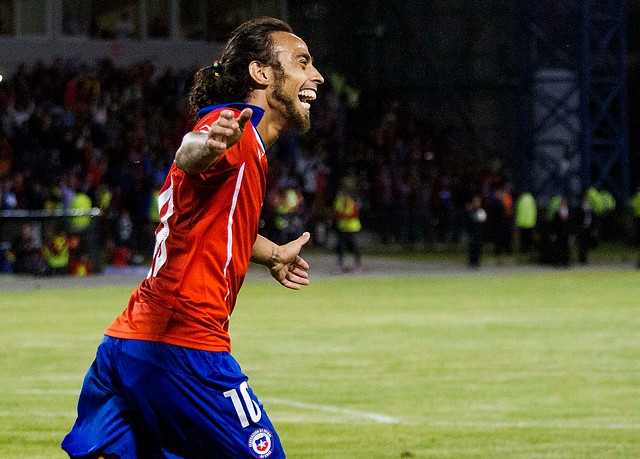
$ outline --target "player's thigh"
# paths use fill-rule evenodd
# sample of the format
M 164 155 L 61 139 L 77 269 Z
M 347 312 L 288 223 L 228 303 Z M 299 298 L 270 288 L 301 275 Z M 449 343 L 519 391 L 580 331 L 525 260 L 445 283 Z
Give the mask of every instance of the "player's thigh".
M 167 347 L 161 356 L 156 355 L 145 361 L 138 356 L 127 356 L 126 352 L 121 367 L 128 368 L 135 367 L 135 371 L 128 373 L 123 379 L 127 396 L 139 410 L 146 427 L 167 455 L 173 454 L 180 457 L 207 458 L 279 458 L 284 456 L 279 438 L 261 403 L 248 385 L 246 377 L 232 357 L 225 353 L 210 353 Z M 147 345 L 147 349 L 154 349 L 155 344 Z
M 101 455 L 106 458 L 115 457 L 122 459 L 136 459 L 141 446 L 136 438 L 147 438 L 144 426 L 138 421 L 135 409 L 125 397 L 118 387 L 118 379 L 113 370 L 112 360 L 113 350 L 109 341 L 103 341 L 98 350 L 96 357 L 85 378 L 78 402 L 78 417 L 71 430 L 62 441 L 61 447 L 72 457 L 97 457 Z

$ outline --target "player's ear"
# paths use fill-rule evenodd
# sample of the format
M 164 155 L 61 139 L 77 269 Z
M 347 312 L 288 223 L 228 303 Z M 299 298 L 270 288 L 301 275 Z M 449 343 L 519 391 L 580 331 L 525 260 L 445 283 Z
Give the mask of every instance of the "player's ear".
M 273 79 L 273 69 L 268 65 L 263 64 L 257 61 L 252 61 L 249 65 L 249 73 L 251 77 L 258 86 L 265 87 L 271 83 Z

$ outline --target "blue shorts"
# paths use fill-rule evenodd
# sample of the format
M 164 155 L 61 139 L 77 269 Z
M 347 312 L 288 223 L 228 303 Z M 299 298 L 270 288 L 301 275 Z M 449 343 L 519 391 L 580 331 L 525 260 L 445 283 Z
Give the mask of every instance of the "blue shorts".
M 247 378 L 236 361 L 229 353 L 195 350 L 161 343 L 105 337 L 99 347 L 96 358 L 85 378 L 78 404 L 78 417 L 71 431 L 64 439 L 61 446 L 73 458 L 91 458 L 100 453 L 122 459 L 191 458 L 261 458 L 280 459 L 285 457 L 279 438 L 262 406 L 247 384 Z

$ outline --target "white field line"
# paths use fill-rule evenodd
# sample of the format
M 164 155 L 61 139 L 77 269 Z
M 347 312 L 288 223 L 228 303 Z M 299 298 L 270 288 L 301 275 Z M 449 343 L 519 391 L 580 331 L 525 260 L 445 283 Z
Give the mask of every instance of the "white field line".
M 291 407 L 346 415 L 352 418 L 372 420 L 378 423 L 395 424 L 422 424 L 433 427 L 480 428 L 494 429 L 515 428 L 535 428 L 567 430 L 571 429 L 582 430 L 640 430 L 640 423 L 581 422 L 569 421 L 541 421 L 487 422 L 445 421 L 430 420 L 422 421 L 410 421 L 375 413 L 371 413 L 331 406 L 310 404 L 291 400 L 272 398 L 263 399 L 269 403 L 285 405 Z
M 382 424 L 421 424 L 433 427 L 471 428 L 490 429 L 505 429 L 510 428 L 533 429 L 582 430 L 640 430 L 640 423 L 633 423 L 561 421 L 520 421 L 500 422 L 429 420 L 419 421 L 415 419 L 410 421 L 377 413 L 366 412 L 357 410 L 341 408 L 335 406 L 311 404 L 294 400 L 267 397 L 261 399 L 267 403 L 278 404 L 301 409 L 343 415 L 352 419 L 367 420 Z M 71 389 L 27 389 L 14 391 L 18 394 L 49 395 L 78 395 L 80 391 Z M 19 417 L 27 414 L 31 415 L 35 413 L 17 413 L 9 411 L 0 411 L 0 417 Z M 67 416 L 66 414 L 50 413 L 45 416 Z M 37 415 L 43 415 L 39 411 Z
M 348 409 L 325 405 L 310 404 L 293 400 L 274 398 L 265 398 L 264 400 L 269 403 L 277 404 L 314 411 L 318 411 L 344 415 L 348 416 L 352 418 L 371 420 L 378 423 L 389 424 L 397 424 L 402 422 L 401 419 L 381 414 L 365 412 L 356 410 Z
M 270 403 L 285 405 L 298 408 L 316 411 L 335 413 L 348 416 L 352 418 L 371 420 L 380 423 L 395 424 L 402 423 L 400 419 L 376 413 L 371 413 L 354 410 L 322 405 L 309 404 L 292 400 L 288 400 L 275 398 L 269 398 L 265 400 Z M 78 395 L 80 391 L 71 389 L 24 389 L 18 390 L 14 393 L 26 395 Z M 4 413 L 0 413 L 1 417 Z

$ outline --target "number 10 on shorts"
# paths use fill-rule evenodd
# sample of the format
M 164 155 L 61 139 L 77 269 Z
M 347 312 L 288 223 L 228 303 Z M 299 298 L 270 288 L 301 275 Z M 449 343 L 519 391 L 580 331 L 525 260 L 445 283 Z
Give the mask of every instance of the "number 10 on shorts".
M 238 394 L 238 390 L 232 389 L 224 392 L 223 394 L 225 398 L 230 398 L 236 411 L 242 427 L 246 427 L 250 425 L 249 418 L 250 418 L 252 422 L 257 423 L 261 418 L 261 411 L 257 403 L 253 400 L 251 398 L 248 392 L 248 383 L 245 381 L 240 384 L 239 389 L 240 394 Z

